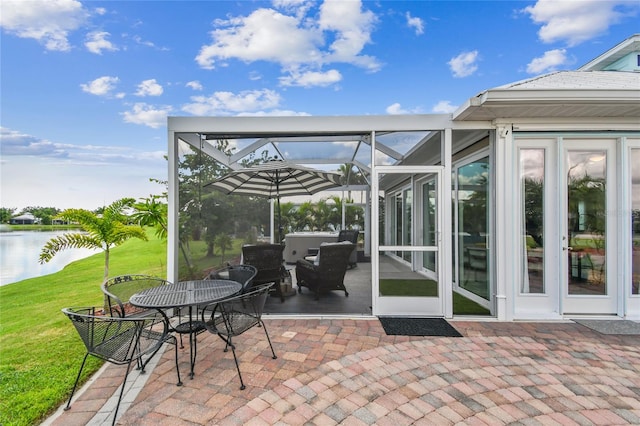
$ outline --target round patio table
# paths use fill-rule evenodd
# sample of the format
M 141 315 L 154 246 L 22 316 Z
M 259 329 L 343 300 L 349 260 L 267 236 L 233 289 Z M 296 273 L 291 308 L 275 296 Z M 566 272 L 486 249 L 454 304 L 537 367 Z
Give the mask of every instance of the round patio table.
M 195 334 L 205 329 L 204 322 L 192 319 L 192 311 L 194 307 L 216 303 L 221 301 L 240 292 L 242 285 L 236 281 L 228 280 L 189 280 L 146 289 L 131 296 L 129 301 L 132 305 L 143 308 L 160 310 L 171 330 L 178 333 L 189 334 L 190 350 L 190 376 L 193 380 L 195 363 L 197 352 L 197 342 L 195 338 Z M 189 321 L 172 326 L 164 310 L 173 308 L 177 309 L 189 307 Z

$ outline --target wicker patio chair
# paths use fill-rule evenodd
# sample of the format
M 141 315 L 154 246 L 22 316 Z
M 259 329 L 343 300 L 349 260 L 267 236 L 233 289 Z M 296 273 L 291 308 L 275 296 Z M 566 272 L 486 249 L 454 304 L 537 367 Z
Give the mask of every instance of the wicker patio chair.
M 206 279 L 226 279 L 238 282 L 242 284 L 242 288 L 241 292 L 246 292 L 252 287 L 254 283 L 253 281 L 257 274 L 257 269 L 255 266 L 245 264 L 231 265 L 210 273 Z
M 282 302 L 284 302 L 284 295 L 280 284 L 284 278 L 286 271 L 283 264 L 283 257 L 284 245 L 278 244 L 260 244 L 256 245 L 246 245 L 242 247 L 243 259 L 243 264 L 251 265 L 257 268 L 257 274 L 253 281 L 253 286 L 268 283 L 274 283 L 272 291 L 279 296 Z
M 273 359 L 277 358 L 262 317 L 264 306 L 270 289 L 274 284 L 272 283 L 255 286 L 246 293 L 234 296 L 207 308 L 203 312 L 202 318 L 208 331 L 221 337 L 226 343 L 224 351 L 228 351 L 228 347 L 231 347 L 233 354 L 241 385 L 240 390 L 245 389 L 236 352 L 236 348 L 233 339 L 255 326 L 262 327 L 264 331 L 271 350 Z
M 357 266 L 357 246 L 359 231 L 355 230 L 340 230 L 338 237 L 338 242 L 348 241 L 354 244 L 354 248 L 349 256 L 349 262 L 348 264 L 350 268 Z
M 115 426 L 118 411 L 132 363 L 138 361 L 142 374 L 148 362 L 158 351 L 165 342 L 173 343 L 175 347 L 175 357 L 178 386 L 182 385 L 178 365 L 178 355 L 176 338 L 169 333 L 167 324 L 161 320 L 159 325 L 152 316 L 140 317 L 125 317 L 102 315 L 97 315 L 94 306 L 84 308 L 66 308 L 62 311 L 70 319 L 81 338 L 86 348 L 86 353 L 84 357 L 65 410 L 71 409 L 71 402 L 87 359 L 90 355 L 114 364 L 127 366 L 121 388 L 112 423 Z
M 306 287 L 316 294 L 315 300 L 319 300 L 320 294 L 332 290 L 342 290 L 347 297 L 349 294 L 344 284 L 344 278 L 349 262 L 349 258 L 355 246 L 355 245 L 349 242 L 342 242 L 338 243 L 324 243 L 319 247 L 318 258 L 315 263 L 304 259 L 301 259 L 296 262 L 296 275 L 298 292 L 302 294 L 302 287 Z

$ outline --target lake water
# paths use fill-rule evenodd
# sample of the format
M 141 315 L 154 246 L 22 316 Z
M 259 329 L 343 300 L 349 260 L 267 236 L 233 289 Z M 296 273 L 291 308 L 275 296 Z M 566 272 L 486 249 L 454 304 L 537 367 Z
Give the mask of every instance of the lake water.
M 50 274 L 61 270 L 71 262 L 87 257 L 100 252 L 100 250 L 81 249 L 73 248 L 60 251 L 47 263 L 40 265 L 39 260 L 40 253 L 47 240 L 70 231 L 52 231 L 48 232 L 26 231 L 15 231 L 13 232 L 0 232 L 0 285 L 9 284 L 26 279 Z

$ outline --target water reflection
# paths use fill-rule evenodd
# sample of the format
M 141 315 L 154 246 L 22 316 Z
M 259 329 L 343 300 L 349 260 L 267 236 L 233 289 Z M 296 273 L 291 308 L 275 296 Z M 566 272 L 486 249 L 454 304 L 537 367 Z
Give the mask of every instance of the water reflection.
M 69 249 L 59 252 L 50 262 L 40 265 L 38 260 L 41 249 L 49 239 L 67 233 L 67 231 L 38 232 L 34 231 L 17 231 L 13 232 L 0 232 L 0 285 L 8 284 L 30 278 L 46 275 L 60 271 L 69 263 L 99 253 L 99 251 L 90 249 Z

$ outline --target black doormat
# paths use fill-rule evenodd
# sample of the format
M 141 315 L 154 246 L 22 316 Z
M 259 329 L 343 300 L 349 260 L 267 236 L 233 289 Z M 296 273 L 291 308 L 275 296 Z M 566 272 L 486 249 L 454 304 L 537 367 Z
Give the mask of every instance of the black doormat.
M 378 317 L 387 335 L 423 336 L 461 337 L 463 336 L 452 326 L 445 320 L 441 318 L 419 318 L 397 317 Z

